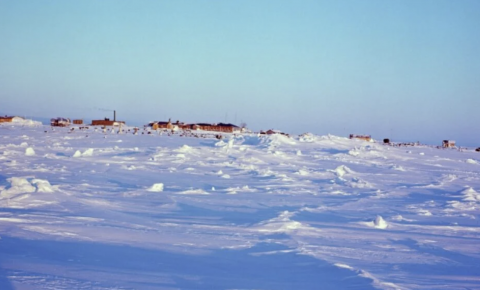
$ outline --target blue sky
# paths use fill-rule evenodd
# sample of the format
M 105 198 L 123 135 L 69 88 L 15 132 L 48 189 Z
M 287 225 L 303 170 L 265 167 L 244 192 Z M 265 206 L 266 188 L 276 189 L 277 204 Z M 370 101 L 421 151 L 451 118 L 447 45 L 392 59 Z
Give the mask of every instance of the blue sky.
M 170 118 L 187 122 L 245 122 L 254 130 L 275 128 L 292 133 L 308 132 L 346 136 L 350 133 L 370 134 L 377 139 L 386 138 L 437 143 L 444 139 L 454 139 L 461 145 L 480 146 L 480 16 L 480 1 L 427 1 L 306 1 L 193 0 L 189 1 L 14 1 L 0 0 L 0 113 L 43 117 L 100 118 L 111 114 L 101 109 L 116 110 L 119 118 L 140 124 Z

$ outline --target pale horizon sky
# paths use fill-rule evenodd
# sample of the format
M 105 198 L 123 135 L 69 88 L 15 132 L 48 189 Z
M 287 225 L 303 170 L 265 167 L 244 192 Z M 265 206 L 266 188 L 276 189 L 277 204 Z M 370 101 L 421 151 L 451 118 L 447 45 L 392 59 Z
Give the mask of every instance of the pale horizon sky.
M 109 117 L 115 108 L 119 119 L 145 124 L 153 120 L 178 120 L 186 122 L 245 122 L 253 130 L 276 128 L 294 134 L 307 132 L 345 136 L 349 134 L 369 134 L 376 138 L 439 144 L 444 139 L 452 139 L 462 146 L 480 146 L 480 16 L 480 0 L 447 1 L 438 0 L 374 1 L 275 1 L 225 0 L 132 1 L 111 0 L 57 1 L 14 1 L 0 0 L 0 113 L 42 117 L 98 118 Z

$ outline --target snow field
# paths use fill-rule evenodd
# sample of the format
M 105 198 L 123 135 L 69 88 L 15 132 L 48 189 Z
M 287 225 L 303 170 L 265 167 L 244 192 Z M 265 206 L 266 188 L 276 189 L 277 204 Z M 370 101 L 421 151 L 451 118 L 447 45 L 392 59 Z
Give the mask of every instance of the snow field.
M 477 163 L 478 153 L 424 147 L 397 148 L 339 137 L 308 134 L 291 138 L 282 135 L 266 136 L 234 136 L 226 134 L 223 140 L 149 134 L 121 134 L 93 130 L 68 132 L 67 128 L 1 126 L 4 138 L 0 138 L 0 265 L 0 286 L 14 288 L 99 289 L 235 289 L 318 289 L 319 285 L 324 289 L 452 289 L 480 287 L 479 209 L 480 205 L 480 171 Z M 28 148 L 35 149 L 35 154 L 27 154 Z

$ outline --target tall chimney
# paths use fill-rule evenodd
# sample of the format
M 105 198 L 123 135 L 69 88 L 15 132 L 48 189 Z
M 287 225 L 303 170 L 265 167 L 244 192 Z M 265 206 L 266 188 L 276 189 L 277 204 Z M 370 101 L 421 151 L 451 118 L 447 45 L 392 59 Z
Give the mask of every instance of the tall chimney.
M 116 111 L 114 109 L 114 120 L 113 120 L 115 123 L 116 119 Z

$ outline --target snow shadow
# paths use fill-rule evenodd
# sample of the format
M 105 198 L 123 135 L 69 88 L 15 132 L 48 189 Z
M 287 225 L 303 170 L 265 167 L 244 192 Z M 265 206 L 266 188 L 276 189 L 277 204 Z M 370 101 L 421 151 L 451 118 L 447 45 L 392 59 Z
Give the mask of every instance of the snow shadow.
M 185 289 L 373 289 L 370 279 L 360 277 L 349 270 L 336 267 L 324 261 L 287 251 L 285 247 L 269 243 L 263 243 L 252 248 L 237 250 L 215 250 L 205 254 L 189 254 L 145 249 L 128 246 L 81 242 L 27 240 L 16 238 L 6 237 L 0 240 L 0 263 L 8 259 L 8 271 L 14 271 L 17 280 L 23 276 L 38 277 L 39 284 L 46 283 L 53 284 L 57 281 L 68 281 L 71 290 L 87 283 L 100 287 L 131 287 L 139 289 L 160 289 L 170 287 Z M 12 289 L 5 274 L 0 280 L 1 289 Z M 23 268 L 26 263 L 29 267 Z
M 145 215 L 154 220 L 161 219 L 167 219 L 173 217 L 181 217 L 185 220 L 193 219 L 197 220 L 200 219 L 217 220 L 224 223 L 248 226 L 256 224 L 263 221 L 278 217 L 279 213 L 286 211 L 294 211 L 298 209 L 297 207 L 291 207 L 287 206 L 281 207 L 273 207 L 266 209 L 259 208 L 255 209 L 240 206 L 236 207 L 231 206 L 227 208 L 220 208 L 216 210 L 205 208 L 183 203 L 177 203 L 179 210 L 174 213 L 170 212 L 150 214 Z
M 4 175 L 0 174 L 0 186 L 9 186 L 10 184 L 7 180 L 8 177 Z
M 429 254 L 443 259 L 444 262 L 426 266 L 425 264 L 405 264 L 397 265 L 401 268 L 403 268 L 407 271 L 415 273 L 421 273 L 424 275 L 437 275 L 442 277 L 443 282 L 447 281 L 450 279 L 457 280 L 461 277 L 480 277 L 480 259 L 455 252 L 449 251 L 443 248 L 432 245 L 419 244 L 418 241 L 411 239 L 406 239 L 402 240 L 390 240 L 391 243 L 406 246 L 412 250 L 416 251 L 416 252 Z
M 344 150 L 333 148 L 323 148 L 319 150 L 317 150 L 317 152 L 326 153 L 333 155 L 338 154 L 348 154 L 349 150 Z
M 12 290 L 14 289 L 8 278 L 8 274 L 6 270 L 2 268 L 4 267 L 2 266 L 0 266 L 0 289 L 5 290 Z M 2 259 L 0 257 L 0 263 L 2 263 Z M 1 243 L 1 239 L 0 241 Z

